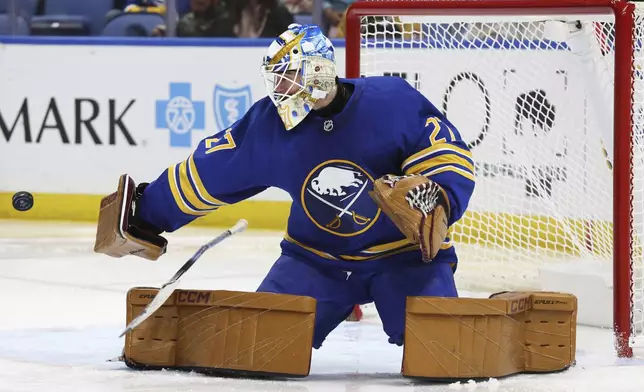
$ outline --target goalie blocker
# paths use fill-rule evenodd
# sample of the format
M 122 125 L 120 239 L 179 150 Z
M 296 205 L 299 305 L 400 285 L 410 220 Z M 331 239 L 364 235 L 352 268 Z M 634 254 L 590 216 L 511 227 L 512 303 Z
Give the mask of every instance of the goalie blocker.
M 126 335 L 122 359 L 129 367 L 137 369 L 171 369 L 197 371 L 226 375 L 306 377 L 310 370 L 316 301 L 309 297 L 280 294 L 230 291 L 177 290 L 155 314 Z M 504 292 L 487 299 L 425 297 L 408 297 L 402 376 L 453 382 L 458 380 L 496 378 L 524 372 L 545 373 L 564 370 L 575 363 L 576 298 L 570 294 L 544 292 Z M 126 323 L 130 322 L 154 297 L 158 290 L 153 288 L 132 288 L 127 295 Z
M 122 257 L 128 255 L 133 255 L 152 260 L 156 260 L 166 252 L 167 240 L 158 234 L 157 230 L 136 219 L 134 212 L 134 205 L 141 192 L 129 176 L 125 174 L 119 178 L 117 191 L 105 197 L 101 200 L 94 251 L 98 253 L 103 253 L 113 257 Z

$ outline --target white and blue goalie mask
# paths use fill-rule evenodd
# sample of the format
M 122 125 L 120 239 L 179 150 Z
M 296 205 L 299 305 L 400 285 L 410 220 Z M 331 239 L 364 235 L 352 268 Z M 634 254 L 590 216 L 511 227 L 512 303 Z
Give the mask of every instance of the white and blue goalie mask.
M 287 130 L 292 129 L 308 115 L 317 101 L 326 97 L 335 87 L 337 72 L 335 62 L 334 48 L 330 40 L 314 25 L 307 25 L 291 24 L 288 29 L 272 42 L 263 61 L 261 72 L 264 78 L 268 96 L 276 106 L 279 114 Z

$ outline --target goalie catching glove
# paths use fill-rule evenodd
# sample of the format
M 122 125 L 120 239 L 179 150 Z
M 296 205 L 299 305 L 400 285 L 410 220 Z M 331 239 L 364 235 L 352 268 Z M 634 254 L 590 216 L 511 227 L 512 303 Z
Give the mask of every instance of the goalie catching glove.
M 423 261 L 428 262 L 432 260 L 438 252 L 447 235 L 448 227 L 448 218 L 450 214 L 449 203 L 445 192 L 439 185 L 423 175 L 410 175 L 402 176 L 386 175 L 376 180 L 374 184 L 374 190 L 369 192 L 370 196 L 382 210 L 402 232 L 410 242 L 420 245 Z
M 117 191 L 105 197 L 101 201 L 94 252 L 103 253 L 113 257 L 122 257 L 126 255 L 134 255 L 151 260 L 156 260 L 166 252 L 167 240 L 159 235 L 162 231 L 149 225 L 137 218 L 134 212 L 134 206 L 136 201 L 141 195 L 146 184 L 141 184 L 137 187 L 132 179 L 127 175 L 121 175 Z

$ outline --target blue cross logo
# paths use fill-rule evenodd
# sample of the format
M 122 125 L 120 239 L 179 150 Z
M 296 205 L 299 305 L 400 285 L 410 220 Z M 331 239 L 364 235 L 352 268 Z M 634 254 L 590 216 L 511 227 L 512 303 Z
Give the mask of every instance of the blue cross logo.
M 156 100 L 156 129 L 170 129 L 170 145 L 173 147 L 191 147 L 192 130 L 205 130 L 205 103 L 202 101 L 193 101 L 191 97 L 191 83 L 170 83 L 170 100 Z

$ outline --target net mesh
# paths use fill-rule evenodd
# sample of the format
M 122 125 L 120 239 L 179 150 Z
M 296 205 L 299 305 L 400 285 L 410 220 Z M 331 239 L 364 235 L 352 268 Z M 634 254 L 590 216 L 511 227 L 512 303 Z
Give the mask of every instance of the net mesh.
M 449 232 L 459 255 L 457 282 L 460 289 L 489 291 L 545 289 L 542 280 L 549 270 L 595 274 L 603 278 L 607 288 L 612 286 L 613 235 L 612 182 L 613 111 L 614 17 L 610 14 L 575 16 L 567 15 L 459 16 L 451 15 L 361 17 L 360 72 L 362 76 L 390 75 L 403 77 L 441 110 L 458 129 L 473 152 L 477 182 L 466 216 Z M 635 130 L 633 138 L 634 157 L 633 212 L 633 299 L 632 330 L 643 330 L 644 283 L 642 275 L 644 183 L 644 87 L 639 65 L 643 57 L 638 47 L 635 60 L 639 71 L 633 76 L 636 101 L 633 107 Z M 642 13 L 638 9 L 636 41 L 642 39 Z

